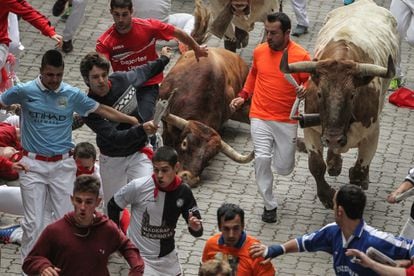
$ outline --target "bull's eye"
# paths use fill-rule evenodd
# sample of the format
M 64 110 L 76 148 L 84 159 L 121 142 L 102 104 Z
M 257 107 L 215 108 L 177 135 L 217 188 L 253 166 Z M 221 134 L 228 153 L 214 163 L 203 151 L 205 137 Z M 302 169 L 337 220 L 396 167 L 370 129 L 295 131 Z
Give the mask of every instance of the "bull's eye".
M 182 150 L 186 150 L 188 145 L 187 143 L 187 139 L 184 139 L 181 144 L 181 146 Z

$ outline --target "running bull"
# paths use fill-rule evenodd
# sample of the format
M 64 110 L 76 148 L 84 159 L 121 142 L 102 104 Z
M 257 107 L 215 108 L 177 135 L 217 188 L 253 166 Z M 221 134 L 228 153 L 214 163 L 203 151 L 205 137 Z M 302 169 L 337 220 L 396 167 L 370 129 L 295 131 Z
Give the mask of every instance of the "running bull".
M 236 54 L 221 48 L 209 48 L 209 55 L 197 62 L 193 51 L 189 51 L 183 54 L 165 78 L 160 88 L 160 99 L 168 99 L 172 91 L 176 91 L 170 100 L 168 114 L 164 119 L 163 136 L 164 144 L 172 146 L 177 150 L 181 167 L 180 175 L 192 186 L 196 185 L 203 170 L 211 159 L 220 151 L 235 161 L 242 163 L 250 162 L 253 158 L 253 152 L 245 156 L 238 153 L 222 140 L 217 132 L 232 115 L 229 106 L 230 101 L 235 97 L 242 87 L 248 72 L 248 65 Z M 247 114 L 244 109 L 244 119 Z
M 253 30 L 255 22 L 265 22 L 267 14 L 269 14 L 277 11 L 281 8 L 279 0 L 209 0 L 211 8 L 211 13 L 214 20 L 211 24 L 209 31 L 213 34 L 220 38 L 225 37 L 224 42 L 225 48 L 234 52 L 239 48 L 243 48 L 247 46 L 249 37 L 249 32 Z
M 321 125 L 304 129 L 304 139 L 308 155 L 308 166 L 317 183 L 317 195 L 326 208 L 332 208 L 332 199 L 335 191 L 326 181 L 324 176 L 327 169 L 329 175 L 336 176 L 341 173 L 342 165 L 341 153 L 345 153 L 351 148 L 358 148 L 358 156 L 354 166 L 349 169 L 349 175 L 350 183 L 358 185 L 364 189 L 368 189 L 369 179 L 369 168 L 377 148 L 380 127 L 379 119 L 384 103 L 385 95 L 391 79 L 395 73 L 394 61 L 398 50 L 397 23 L 389 11 L 376 5 L 372 0 L 361 0 L 351 5 L 335 9 L 329 13 L 322 28 L 319 33 L 316 44 L 314 61 L 288 64 L 286 55 L 280 64 L 281 68 L 285 73 L 306 72 L 312 74 L 307 87 L 308 91 L 305 101 L 305 113 L 319 113 Z M 323 159 L 323 147 L 328 147 L 326 164 Z

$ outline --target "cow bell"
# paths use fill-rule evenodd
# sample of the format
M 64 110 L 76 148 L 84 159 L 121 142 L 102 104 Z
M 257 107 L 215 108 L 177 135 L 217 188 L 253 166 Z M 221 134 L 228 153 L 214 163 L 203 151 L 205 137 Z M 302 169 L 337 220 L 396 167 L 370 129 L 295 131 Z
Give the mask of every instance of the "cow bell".
M 299 121 L 299 124 L 301 128 L 305 128 L 310 127 L 321 125 L 320 114 L 316 113 L 313 114 L 300 114 L 297 116 L 291 117 L 294 119 Z

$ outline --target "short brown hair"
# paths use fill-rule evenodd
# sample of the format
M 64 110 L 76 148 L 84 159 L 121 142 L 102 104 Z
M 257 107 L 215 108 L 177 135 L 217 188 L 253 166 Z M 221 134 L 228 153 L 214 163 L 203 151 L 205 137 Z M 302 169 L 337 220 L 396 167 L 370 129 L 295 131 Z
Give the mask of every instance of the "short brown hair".
M 212 259 L 202 264 L 199 270 L 199 276 L 231 276 L 232 271 L 230 266 L 227 261 L 221 260 Z
M 86 192 L 94 194 L 98 197 L 101 183 L 97 177 L 90 175 L 81 175 L 76 178 L 74 185 L 73 194 L 78 193 L 86 193 Z

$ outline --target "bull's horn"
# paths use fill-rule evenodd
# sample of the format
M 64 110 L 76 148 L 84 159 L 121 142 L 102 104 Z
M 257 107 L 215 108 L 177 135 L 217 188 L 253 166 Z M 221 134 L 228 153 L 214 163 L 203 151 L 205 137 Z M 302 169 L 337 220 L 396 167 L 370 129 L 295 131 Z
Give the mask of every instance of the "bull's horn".
M 285 49 L 280 63 L 280 70 L 284 73 L 294 73 L 303 72 L 314 73 L 316 69 L 316 65 L 318 63 L 314 61 L 298 62 L 289 64 L 288 61 L 288 54 L 287 49 Z
M 363 63 L 357 64 L 357 70 L 361 75 L 366 76 L 375 76 L 385 78 L 392 78 L 395 74 L 395 66 L 392 58 L 390 54 L 388 61 L 388 68 L 383 67 L 378 65 L 370 64 Z
M 254 151 L 251 152 L 247 155 L 242 155 L 235 150 L 229 145 L 225 142 L 221 140 L 221 151 L 228 157 L 234 161 L 240 163 L 247 163 L 253 160 L 254 156 Z
M 171 114 L 169 114 L 165 116 L 164 119 L 166 122 L 182 130 L 187 126 L 188 122 L 188 121 L 178 116 Z

